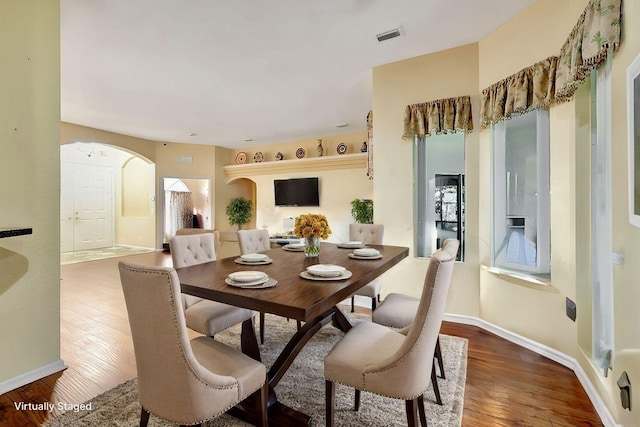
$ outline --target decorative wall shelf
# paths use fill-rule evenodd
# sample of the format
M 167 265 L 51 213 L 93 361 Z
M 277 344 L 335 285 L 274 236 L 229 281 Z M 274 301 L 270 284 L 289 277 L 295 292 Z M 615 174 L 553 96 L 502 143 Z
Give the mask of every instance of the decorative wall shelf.
M 358 169 L 367 167 L 367 153 L 356 153 L 352 154 L 338 155 L 327 156 L 264 162 L 258 162 L 235 165 L 224 166 L 225 175 L 231 180 L 242 177 L 249 177 L 258 175 L 273 174 L 285 174 L 303 171 L 321 171 L 343 169 Z
M 27 235 L 32 234 L 32 228 L 0 228 L 0 238 L 6 238 L 24 235 Z

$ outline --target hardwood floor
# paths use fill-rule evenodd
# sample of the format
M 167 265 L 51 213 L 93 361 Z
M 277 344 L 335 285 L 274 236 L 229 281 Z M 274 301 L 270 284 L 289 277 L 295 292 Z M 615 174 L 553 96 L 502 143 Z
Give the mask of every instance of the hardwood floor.
M 103 260 L 62 266 L 61 297 L 61 355 L 68 369 L 0 396 L 0 426 L 39 426 L 49 418 L 59 414 L 58 403 L 77 404 L 84 402 L 137 375 L 128 321 L 118 275 L 117 262 L 123 258 Z M 468 338 L 469 342 L 467 375 L 463 421 L 463 427 L 514 426 L 603 426 L 586 394 L 572 371 L 552 361 L 476 327 L 444 322 L 442 333 Z M 159 252 L 126 257 L 131 261 L 143 264 L 171 265 L 170 256 Z M 15 402 L 54 404 L 54 410 L 17 410 Z

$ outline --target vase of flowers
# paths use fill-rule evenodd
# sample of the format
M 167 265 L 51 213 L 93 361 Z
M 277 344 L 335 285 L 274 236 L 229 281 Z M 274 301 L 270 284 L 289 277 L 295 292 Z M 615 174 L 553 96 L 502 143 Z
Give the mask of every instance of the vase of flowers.
M 305 255 L 309 257 L 315 257 L 319 256 L 321 239 L 327 239 L 332 232 L 324 215 L 318 214 L 309 214 L 300 215 L 297 219 L 296 217 L 294 231 L 295 235 L 305 239 Z

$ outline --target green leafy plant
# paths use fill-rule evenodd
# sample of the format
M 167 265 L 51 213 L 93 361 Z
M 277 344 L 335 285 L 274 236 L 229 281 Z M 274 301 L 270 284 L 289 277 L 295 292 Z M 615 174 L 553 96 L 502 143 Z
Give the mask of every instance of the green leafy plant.
M 252 202 L 242 197 L 232 199 L 226 208 L 226 212 L 228 220 L 231 225 L 237 225 L 240 230 L 243 225 L 247 223 L 251 220 L 252 214 Z
M 369 224 L 373 224 L 373 200 L 367 199 L 354 199 L 351 203 L 351 214 L 357 223 Z

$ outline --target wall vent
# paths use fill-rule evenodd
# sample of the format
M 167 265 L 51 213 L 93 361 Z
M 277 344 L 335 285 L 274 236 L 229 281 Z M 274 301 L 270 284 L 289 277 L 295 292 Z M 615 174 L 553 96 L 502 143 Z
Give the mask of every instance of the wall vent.
M 397 28 L 392 30 L 382 33 L 376 35 L 377 40 L 380 42 L 397 37 L 399 37 L 401 34 L 400 28 Z

